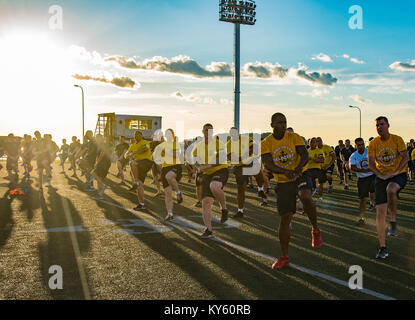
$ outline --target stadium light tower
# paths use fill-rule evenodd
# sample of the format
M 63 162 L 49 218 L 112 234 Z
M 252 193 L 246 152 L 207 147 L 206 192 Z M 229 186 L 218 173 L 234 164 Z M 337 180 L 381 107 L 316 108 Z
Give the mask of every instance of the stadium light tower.
M 356 106 L 351 106 L 351 105 L 348 107 L 353 108 L 357 108 L 359 110 L 360 120 L 360 136 L 358 137 L 362 137 L 361 121 L 361 110 L 360 108 Z
M 256 15 L 255 9 L 256 7 L 255 1 L 251 0 L 219 0 L 219 21 L 229 22 L 234 24 L 234 65 L 235 69 L 234 76 L 234 127 L 240 129 L 240 24 L 250 25 L 254 25 L 256 21 L 255 17 Z
M 74 85 L 74 87 L 79 87 L 81 89 L 82 93 L 82 140 L 83 144 L 85 142 L 84 139 L 85 134 L 84 131 L 84 92 L 83 88 L 79 85 Z

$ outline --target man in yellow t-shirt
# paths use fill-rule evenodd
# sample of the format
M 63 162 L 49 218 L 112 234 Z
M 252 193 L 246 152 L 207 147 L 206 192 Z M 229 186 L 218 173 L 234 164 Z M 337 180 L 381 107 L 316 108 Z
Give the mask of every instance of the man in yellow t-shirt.
M 177 183 L 181 180 L 182 174 L 182 156 L 181 147 L 172 129 L 166 129 L 166 141 L 156 146 L 153 154 L 153 158 L 155 163 L 162 166 L 161 173 L 161 179 L 165 194 L 165 200 L 167 212 L 166 221 L 169 221 L 173 219 L 173 206 L 172 191 L 176 192 L 177 201 L 179 204 L 183 202 L 182 194 Z
M 249 179 L 249 175 L 243 175 L 244 168 L 253 168 L 254 162 L 252 162 L 257 160 L 253 158 L 254 148 L 256 145 L 252 137 L 246 136 L 241 136 L 237 128 L 233 127 L 230 130 L 230 138 L 227 142 L 227 157 L 233 167 L 238 191 L 237 197 L 238 203 L 238 211 L 232 218 L 243 218 L 244 214 L 245 192 Z M 262 206 L 267 206 L 267 197 L 263 189 L 264 183 L 264 178 L 262 169 L 260 164 L 257 162 L 254 164 L 258 165 L 259 169 L 258 173 L 254 175 L 258 185 L 258 196 L 262 198 Z
M 319 188 L 318 192 L 320 197 L 322 196 L 323 192 L 324 183 L 328 180 L 329 186 L 328 193 L 331 193 L 333 188 L 332 183 L 332 176 L 334 169 L 334 163 L 336 159 L 333 148 L 323 143 L 321 136 L 316 138 L 317 147 L 323 155 L 324 161 L 321 166 L 321 183 L 319 180 Z
M 281 216 L 279 228 L 279 237 L 282 255 L 272 266 L 273 269 L 281 269 L 285 267 L 289 264 L 288 250 L 290 235 L 290 225 L 293 215 L 296 211 L 296 198 L 298 194 L 306 212 L 312 225 L 312 247 L 316 248 L 320 248 L 322 244 L 321 232 L 318 227 L 316 209 L 312 199 L 312 183 L 310 177 L 303 172 L 304 167 L 308 161 L 308 154 L 303 139 L 297 134 L 286 131 L 287 125 L 286 117 L 281 113 L 274 113 L 271 118 L 271 126 L 274 132 L 261 142 L 261 150 L 262 160 L 267 170 L 272 171 L 277 182 L 275 189 L 277 196 L 277 204 L 278 214 Z
M 139 201 L 138 205 L 133 210 L 145 210 L 144 201 L 144 192 L 143 185 L 148 172 L 152 168 L 153 164 L 151 151 L 150 146 L 150 142 L 143 139 L 143 134 L 139 131 L 135 131 L 135 142 L 131 144 L 126 154 L 125 153 L 125 158 L 133 157 L 131 158 L 133 159 L 130 163 L 130 165 L 133 176 L 134 181 L 133 182 L 136 187 L 138 200 Z
M 317 179 L 320 184 L 324 181 L 323 177 L 323 173 L 321 167 L 324 163 L 324 155 L 322 150 L 317 147 L 317 138 L 311 138 L 309 143 L 310 147 L 308 150 L 309 160 L 306 167 L 306 171 L 307 175 L 311 178 L 313 186 L 313 194 L 317 188 L 316 181 Z
M 403 139 L 399 136 L 389 133 L 389 123 L 387 117 L 381 116 L 376 119 L 376 128 L 379 136 L 371 141 L 368 148 L 369 167 L 375 174 L 375 200 L 377 217 L 376 218 L 377 233 L 380 246 L 376 258 L 386 259 L 389 254 L 386 248 L 385 232 L 386 226 L 386 215 L 389 207 L 390 216 L 390 225 L 388 231 L 388 235 L 397 236 L 396 217 L 399 191 L 405 187 L 407 180 L 406 168 L 409 157 Z
M 206 228 L 200 238 L 211 238 L 212 236 L 211 214 L 213 202 L 216 198 L 220 204 L 222 213 L 221 219 L 221 223 L 225 223 L 228 218 L 228 210 L 226 204 L 226 198 L 223 189 L 228 179 L 228 167 L 226 153 L 226 145 L 220 141 L 218 137 L 213 137 L 213 126 L 208 123 L 203 126 L 202 132 L 204 136 L 202 141 L 198 142 L 194 147 L 192 152 L 192 156 L 195 157 L 195 165 L 199 175 L 201 172 L 202 203 L 203 218 Z

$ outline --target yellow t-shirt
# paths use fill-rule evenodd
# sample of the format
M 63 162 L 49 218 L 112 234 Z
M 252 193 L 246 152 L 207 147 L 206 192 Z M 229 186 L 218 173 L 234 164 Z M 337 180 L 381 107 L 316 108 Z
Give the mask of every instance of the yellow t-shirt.
M 180 152 L 180 144 L 175 141 L 170 143 L 168 142 L 164 142 L 160 144 L 157 148 L 161 148 L 161 156 L 162 156 L 164 160 L 162 164 L 163 169 L 165 167 L 174 166 L 178 164 L 182 164 L 179 158 Z
M 252 150 L 254 143 L 253 138 L 249 137 L 244 136 L 244 137 L 239 136 L 239 140 L 235 141 L 231 139 L 227 141 L 226 147 L 227 149 L 227 153 L 228 157 L 231 153 L 230 164 L 236 166 L 240 166 L 244 165 L 243 160 L 247 161 L 247 159 L 253 155 L 253 150 Z M 237 153 L 238 151 L 239 149 L 239 154 L 233 154 L 232 156 L 232 152 L 233 152 Z M 238 159 L 236 163 L 231 161 L 236 161 L 233 159 Z
M 195 158 L 196 156 L 200 157 L 199 164 L 203 165 L 208 164 L 214 164 L 215 166 L 209 168 L 204 170 L 202 174 L 210 175 L 224 168 L 228 167 L 226 155 L 226 145 L 217 139 L 212 139 L 207 145 L 204 140 L 196 144 L 193 149 L 192 154 Z M 225 159 L 218 159 L 219 155 Z M 222 160 L 225 163 L 220 164 L 218 163 Z
M 330 146 L 323 144 L 322 148 L 319 150 L 322 150 L 324 158 L 324 163 L 321 165 L 326 165 L 330 164 L 331 160 L 332 160 L 332 156 L 334 152 L 334 151 Z
M 370 142 L 368 149 L 368 157 L 375 157 L 377 171 L 378 170 L 382 175 L 395 172 L 399 165 L 402 159 L 400 152 L 407 150 L 404 142 L 402 138 L 398 135 L 390 134 L 389 140 L 385 141 L 381 140 L 380 136 L 377 137 Z M 406 172 L 405 166 L 400 173 Z
M 313 151 L 310 147 L 308 150 L 309 156 L 309 160 L 307 164 L 307 169 L 320 169 L 323 164 L 312 161 L 313 158 L 324 158 L 324 150 L 316 147 Z
M 272 134 L 265 138 L 261 143 L 261 155 L 267 154 L 271 154 L 275 165 L 279 167 L 283 168 L 287 170 L 293 170 L 297 167 L 301 160 L 300 155 L 296 151 L 296 146 L 305 146 L 303 139 L 297 134 L 286 131 L 284 137 L 280 140 L 275 139 Z M 291 181 L 283 174 L 273 173 L 275 178 L 278 183 L 285 183 Z
M 411 162 L 412 160 L 414 164 L 415 162 L 415 148 L 414 148 L 411 154 Z
M 138 154 L 134 154 L 133 156 L 133 160 L 143 160 L 145 159 L 152 160 L 152 156 L 150 148 L 150 142 L 146 140 L 142 139 L 140 142 L 132 144 L 131 145 L 128 150 L 128 152 L 134 152 L 143 147 L 143 146 L 147 146 L 148 150 L 146 152 Z

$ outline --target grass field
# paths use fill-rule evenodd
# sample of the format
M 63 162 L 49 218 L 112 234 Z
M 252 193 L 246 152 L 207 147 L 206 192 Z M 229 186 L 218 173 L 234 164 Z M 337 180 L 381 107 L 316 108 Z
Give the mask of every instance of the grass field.
M 175 204 L 175 219 L 170 223 L 163 222 L 165 211 L 164 198 L 152 198 L 155 188 L 147 177 L 145 190 L 147 210 L 142 212 L 131 210 L 136 204 L 136 196 L 124 187 L 119 187 L 114 165 L 108 177 L 109 186 L 103 201 L 94 199 L 94 195 L 85 191 L 83 181 L 60 173 L 60 167 L 56 165 L 51 187 L 39 192 L 35 178 L 28 195 L 8 199 L 9 182 L 4 169 L 0 173 L 0 299 L 230 299 L 415 299 L 415 187 L 408 184 L 401 194 L 398 215 L 399 237 L 386 239 L 391 256 L 385 262 L 374 259 L 377 247 L 374 212 L 368 212 L 368 224 L 362 227 L 354 227 L 358 214 L 356 179 L 352 182 L 350 190 L 346 192 L 335 177 L 333 194 L 325 194 L 323 202 L 318 205 L 318 218 L 323 237 L 323 247 L 318 251 L 311 247 L 311 228 L 306 217 L 298 212 L 294 218 L 290 249 L 291 267 L 279 272 L 271 269 L 272 259 L 280 254 L 277 231 L 278 218 L 275 207 L 275 195 L 273 190 L 268 207 L 260 207 L 255 191 L 247 191 L 246 218 L 239 221 L 231 219 L 225 226 L 215 222 L 214 239 L 201 240 L 197 237 L 203 230 L 200 208 L 192 207 L 195 202 L 194 185 L 183 178 L 180 186 L 184 195 L 184 202 L 180 205 Z M 363 268 L 363 286 L 367 291 L 351 290 L 347 285 L 351 275 L 348 271 L 353 264 Z M 51 290 L 48 285 L 50 277 L 49 268 L 54 265 L 62 266 L 63 275 L 63 289 Z M 225 189 L 231 214 L 236 212 L 236 185 L 232 174 Z M 215 205 L 214 216 L 220 218 L 219 208 Z

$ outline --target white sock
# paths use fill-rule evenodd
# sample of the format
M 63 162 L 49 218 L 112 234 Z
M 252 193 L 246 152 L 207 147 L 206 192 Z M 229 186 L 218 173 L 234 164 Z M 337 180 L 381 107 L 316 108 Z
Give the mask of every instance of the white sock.
M 168 216 L 173 216 L 173 213 L 172 212 L 168 212 Z
M 139 182 L 135 182 L 135 183 L 138 187 L 140 184 Z
M 243 209 L 238 209 L 238 213 L 239 212 L 243 213 Z
M 144 203 L 140 202 L 138 203 L 143 206 L 144 206 Z
M 258 191 L 263 191 L 263 187 L 258 187 Z
M 176 193 L 177 195 L 181 194 L 181 191 L 177 191 Z

